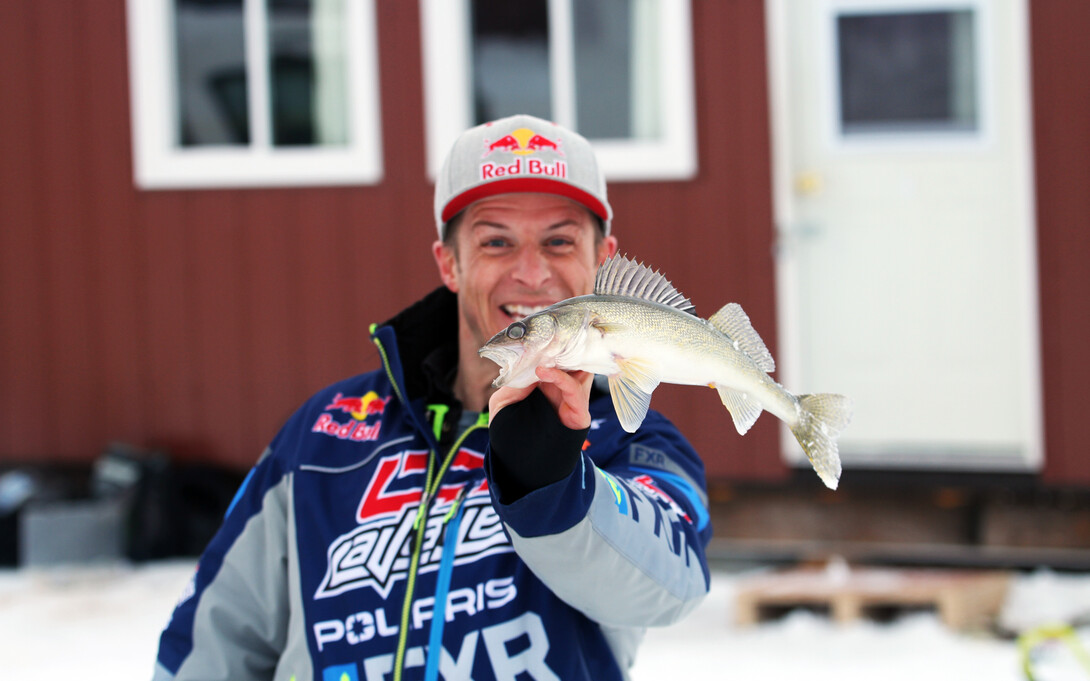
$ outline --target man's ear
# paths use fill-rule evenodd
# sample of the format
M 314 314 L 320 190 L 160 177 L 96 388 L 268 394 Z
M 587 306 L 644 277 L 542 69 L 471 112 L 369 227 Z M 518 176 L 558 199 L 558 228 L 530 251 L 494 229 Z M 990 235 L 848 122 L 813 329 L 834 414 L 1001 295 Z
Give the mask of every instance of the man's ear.
M 433 256 L 436 262 L 441 280 L 446 287 L 451 291 L 455 293 L 459 291 L 457 272 L 457 257 L 453 248 L 449 247 L 441 240 L 437 240 L 433 244 L 432 248 L 433 252 Z
M 615 255 L 618 251 L 618 241 L 615 235 L 610 235 L 603 238 L 598 245 L 598 264 L 599 266 L 609 258 Z

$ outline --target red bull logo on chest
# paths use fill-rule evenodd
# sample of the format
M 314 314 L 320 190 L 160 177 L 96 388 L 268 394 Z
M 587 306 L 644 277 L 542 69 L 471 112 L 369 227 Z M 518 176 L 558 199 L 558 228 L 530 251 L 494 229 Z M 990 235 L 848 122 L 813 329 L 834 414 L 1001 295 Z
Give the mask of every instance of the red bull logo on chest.
M 555 177 L 563 179 L 567 177 L 567 164 L 555 156 L 563 156 L 559 139 L 550 139 L 528 128 L 520 128 L 494 141 L 486 140 L 483 157 L 487 158 L 497 152 L 514 155 L 512 162 L 502 163 L 491 160 L 483 162 L 480 167 L 480 180 L 522 175 Z M 555 158 L 549 163 L 541 158 L 528 158 L 540 152 L 547 152 Z
M 325 407 L 326 410 L 338 410 L 350 414 L 357 420 L 363 420 L 369 415 L 383 413 L 386 405 L 389 401 L 389 396 L 382 398 L 373 390 L 360 397 L 346 397 L 342 393 L 338 393 L 330 404 Z
M 368 417 L 383 414 L 391 396 L 381 397 L 373 390 L 361 396 L 346 396 L 338 392 L 330 404 L 325 407 L 326 412 L 321 414 L 312 427 L 312 432 L 320 433 L 340 439 L 360 442 L 377 440 L 381 426 L 381 420 L 372 419 L 368 422 Z M 334 418 L 330 411 L 339 411 L 350 415 L 352 419 L 342 422 Z

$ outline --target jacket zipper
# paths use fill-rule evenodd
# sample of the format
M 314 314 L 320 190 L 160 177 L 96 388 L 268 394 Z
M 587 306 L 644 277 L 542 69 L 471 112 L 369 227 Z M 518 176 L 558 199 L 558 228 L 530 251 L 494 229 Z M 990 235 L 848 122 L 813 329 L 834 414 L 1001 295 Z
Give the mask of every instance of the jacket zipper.
M 487 426 L 487 414 L 482 413 L 476 424 L 469 427 L 460 435 L 444 458 L 437 472 L 434 464 L 438 457 L 435 449 L 430 449 L 424 489 L 414 522 L 414 534 L 400 621 L 398 641 L 393 668 L 393 681 L 402 681 L 407 644 L 410 615 L 426 526 L 426 520 L 442 479 L 466 438 L 473 432 Z M 383 344 L 374 334 L 377 325 L 371 325 L 372 339 L 380 353 L 385 371 L 395 392 L 403 405 L 409 409 L 409 404 L 395 379 Z M 438 441 L 447 411 L 444 405 L 428 405 L 435 415 L 433 425 L 435 436 Z M 451 510 L 441 522 L 445 525 L 461 510 L 465 487 L 453 503 Z
M 393 681 L 401 681 L 404 666 L 411 610 L 422 547 L 430 508 L 438 491 L 441 481 L 465 439 L 473 432 L 483 427 L 481 419 L 461 434 L 445 457 L 437 473 L 433 478 L 435 455 L 434 449 L 429 460 L 425 487 L 414 523 L 415 533 L 412 546 L 405 596 L 402 606 L 398 644 L 395 656 Z M 449 522 L 460 508 L 463 495 L 461 491 L 451 510 L 442 521 L 444 525 Z M 488 422 L 484 420 L 485 427 Z

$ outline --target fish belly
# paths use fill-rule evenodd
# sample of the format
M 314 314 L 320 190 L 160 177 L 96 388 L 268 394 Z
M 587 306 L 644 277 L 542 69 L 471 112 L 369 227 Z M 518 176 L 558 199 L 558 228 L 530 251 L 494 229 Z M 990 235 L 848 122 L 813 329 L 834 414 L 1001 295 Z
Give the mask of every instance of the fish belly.
M 742 352 L 734 349 L 729 340 L 721 334 L 702 326 L 693 328 L 676 330 L 671 333 L 647 334 L 642 338 L 629 338 L 614 344 L 616 355 L 642 357 L 662 382 L 730 389 L 745 393 L 759 402 L 764 409 L 790 425 L 794 424 L 798 417 L 797 398 L 775 381 L 750 358 Z
M 743 352 L 735 349 L 729 339 L 700 318 L 659 305 L 602 300 L 591 306 L 591 315 L 612 330 L 603 334 L 591 332 L 587 334 L 581 354 L 582 369 L 605 375 L 612 375 L 622 371 L 619 362 L 637 361 L 661 382 L 685 385 L 723 387 L 744 392 L 761 403 L 763 408 L 789 424 L 797 420 L 797 399 L 776 382 Z

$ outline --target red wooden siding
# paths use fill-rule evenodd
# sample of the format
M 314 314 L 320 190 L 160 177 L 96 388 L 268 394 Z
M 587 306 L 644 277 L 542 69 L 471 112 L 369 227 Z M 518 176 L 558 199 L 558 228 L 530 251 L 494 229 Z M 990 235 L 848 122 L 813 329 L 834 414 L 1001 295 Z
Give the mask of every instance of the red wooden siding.
M 1079 0 L 1031 3 L 1032 74 L 1034 93 L 1034 133 L 1038 228 L 1046 462 L 1043 478 L 1049 483 L 1090 486 L 1090 459 L 1086 447 L 1087 404 L 1090 381 L 1090 254 L 1090 57 L 1086 37 L 1090 29 L 1090 3 Z
M 332 380 L 377 366 L 376 354 L 366 339 L 368 323 L 385 319 L 439 283 L 428 250 L 433 238 L 430 184 L 425 175 L 418 3 L 378 1 L 385 180 L 372 187 L 142 192 L 133 188 L 124 0 L 5 0 L 0 7 L 0 283 L 0 461 L 90 461 L 112 440 L 167 447 L 179 456 L 248 467 L 298 402 Z M 692 3 L 700 174 L 691 182 L 616 184 L 610 187 L 622 249 L 666 272 L 706 316 L 730 299 L 741 303 L 777 355 L 764 11 L 759 0 Z M 1090 483 L 1077 436 L 1082 417 L 1079 388 L 1090 383 L 1085 298 L 1090 288 L 1085 268 L 1090 152 L 1087 142 L 1089 54 L 1078 41 L 1090 26 L 1090 5 L 1074 0 L 1067 3 L 1033 3 L 1037 141 L 1048 481 Z M 787 473 L 779 459 L 776 420 L 766 416 L 742 439 L 714 392 L 663 385 L 653 403 L 674 418 L 702 453 L 714 478 L 776 479 Z

